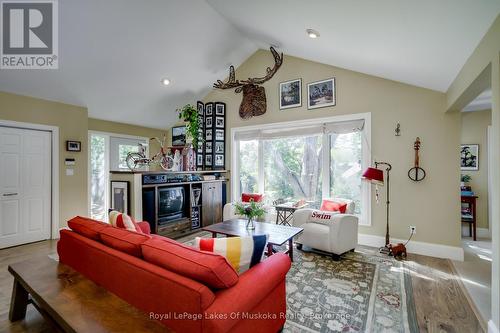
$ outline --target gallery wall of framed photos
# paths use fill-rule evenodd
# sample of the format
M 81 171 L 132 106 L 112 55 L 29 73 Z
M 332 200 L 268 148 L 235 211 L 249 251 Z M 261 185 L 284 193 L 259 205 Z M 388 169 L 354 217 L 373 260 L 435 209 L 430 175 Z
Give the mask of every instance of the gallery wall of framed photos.
M 225 148 L 226 126 L 226 104 L 222 102 L 211 102 L 203 104 L 202 102 L 197 102 L 198 115 L 203 118 L 203 125 L 199 131 L 199 137 L 203 140 L 199 140 L 204 144 L 200 144 L 197 150 L 197 170 L 225 170 Z

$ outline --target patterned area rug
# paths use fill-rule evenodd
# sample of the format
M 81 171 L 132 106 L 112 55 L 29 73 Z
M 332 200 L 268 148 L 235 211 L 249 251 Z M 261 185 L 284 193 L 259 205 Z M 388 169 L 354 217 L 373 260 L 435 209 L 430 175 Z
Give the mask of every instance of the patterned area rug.
M 341 261 L 333 261 L 329 256 L 309 251 L 294 250 L 294 261 L 287 277 L 287 320 L 284 332 L 302 332 L 418 332 L 411 282 L 411 278 L 405 269 L 402 262 L 378 253 L 377 249 L 362 247 L 343 256 Z M 180 240 L 190 246 L 195 236 L 202 237 L 211 237 L 209 233 L 202 233 Z

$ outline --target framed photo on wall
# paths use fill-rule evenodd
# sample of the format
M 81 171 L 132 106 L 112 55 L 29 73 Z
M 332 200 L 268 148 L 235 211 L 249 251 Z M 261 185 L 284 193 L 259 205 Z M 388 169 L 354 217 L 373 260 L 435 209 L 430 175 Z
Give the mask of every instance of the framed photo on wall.
M 290 108 L 299 107 L 302 105 L 301 93 L 302 79 L 297 79 L 280 83 L 279 87 L 280 109 L 286 109 Z
M 81 152 L 81 142 L 79 141 L 74 141 L 68 140 L 70 141 L 66 141 L 66 150 L 72 152 Z
M 330 79 L 309 83 L 308 82 L 307 89 L 307 95 L 308 97 L 307 101 L 308 105 L 308 109 L 312 109 L 331 106 L 336 106 L 336 93 L 335 78 Z
M 172 127 L 172 145 L 175 146 L 185 146 L 186 144 L 186 127 L 184 126 L 175 126 L 177 127 Z
M 461 147 L 460 156 L 461 170 L 466 171 L 475 171 L 479 170 L 479 144 L 462 144 Z
M 218 116 L 225 116 L 225 110 L 226 106 L 225 103 L 217 102 L 215 104 L 215 115 Z

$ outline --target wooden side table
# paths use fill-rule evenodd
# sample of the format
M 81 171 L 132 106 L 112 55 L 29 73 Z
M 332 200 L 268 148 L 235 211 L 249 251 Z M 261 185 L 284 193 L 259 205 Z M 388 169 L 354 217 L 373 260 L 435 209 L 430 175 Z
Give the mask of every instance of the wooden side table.
M 476 213 L 476 202 L 477 196 L 461 196 L 461 203 L 464 203 L 469 205 L 470 209 L 470 217 L 463 214 L 461 214 L 461 222 L 469 223 L 469 233 L 473 238 L 474 241 L 476 241 L 476 234 L 477 234 L 476 230 L 477 226 Z

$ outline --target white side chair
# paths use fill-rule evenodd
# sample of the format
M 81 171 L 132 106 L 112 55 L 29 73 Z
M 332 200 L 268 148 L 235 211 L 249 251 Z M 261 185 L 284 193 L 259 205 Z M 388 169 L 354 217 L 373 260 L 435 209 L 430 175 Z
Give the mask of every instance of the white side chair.
M 351 201 L 351 207 L 347 207 L 346 214 L 335 214 L 332 219 L 326 222 L 314 222 L 310 220 L 312 213 L 321 211 L 307 208 L 298 210 L 294 213 L 292 224 L 296 227 L 300 227 L 305 230 L 299 235 L 295 241 L 299 250 L 303 245 L 326 252 L 331 253 L 334 260 L 339 260 L 341 255 L 347 252 L 354 250 L 358 243 L 358 217 L 349 213 L 354 213 L 354 203 Z

